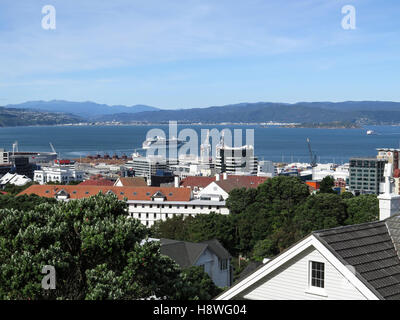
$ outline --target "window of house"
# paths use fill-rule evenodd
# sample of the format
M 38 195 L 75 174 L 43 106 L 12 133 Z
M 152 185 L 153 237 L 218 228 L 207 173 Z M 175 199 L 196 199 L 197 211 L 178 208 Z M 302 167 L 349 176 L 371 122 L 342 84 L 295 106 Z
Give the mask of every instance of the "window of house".
M 219 264 L 220 270 L 226 270 L 228 267 L 228 260 L 226 259 L 219 259 Z
M 324 263 L 312 261 L 310 266 L 311 268 L 310 281 L 310 285 L 311 287 L 324 288 L 325 281 L 324 280 L 325 276 Z

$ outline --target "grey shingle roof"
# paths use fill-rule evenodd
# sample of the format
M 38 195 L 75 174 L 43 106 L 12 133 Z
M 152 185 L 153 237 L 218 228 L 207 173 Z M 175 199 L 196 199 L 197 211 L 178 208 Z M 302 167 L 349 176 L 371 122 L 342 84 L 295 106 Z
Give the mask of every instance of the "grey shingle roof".
M 218 240 L 214 239 L 212 240 L 204 241 L 201 243 L 206 244 L 207 244 L 212 251 L 221 259 L 230 259 L 231 257 L 231 255 L 229 253 L 222 245 Z
M 346 265 L 349 265 L 355 268 L 357 277 L 363 282 L 381 299 L 400 299 L 400 261 L 398 253 L 398 248 L 400 248 L 400 216 L 397 215 L 383 221 L 379 221 L 313 232 L 314 235 L 337 257 Z
M 186 242 L 182 241 L 176 241 L 168 239 L 161 239 L 161 245 L 160 250 L 161 254 L 166 255 L 175 261 L 180 267 L 185 268 L 192 266 L 195 264 L 199 257 L 204 251 L 207 247 L 206 244 Z
M 185 268 L 195 265 L 195 264 L 202 253 L 208 248 L 216 254 L 219 258 L 223 259 L 227 259 L 231 257 L 228 251 L 220 244 L 218 240 L 211 240 L 199 243 L 188 242 L 162 238 L 160 239 L 161 243 L 160 251 L 162 255 L 167 255 L 177 263 L 180 267 Z

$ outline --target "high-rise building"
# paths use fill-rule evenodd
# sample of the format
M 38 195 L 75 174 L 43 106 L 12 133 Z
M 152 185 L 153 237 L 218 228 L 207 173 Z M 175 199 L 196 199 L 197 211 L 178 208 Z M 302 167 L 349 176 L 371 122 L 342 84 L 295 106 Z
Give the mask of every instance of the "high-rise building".
M 377 152 L 378 150 L 377 159 L 381 159 L 385 160 L 387 164 L 392 164 L 391 169 L 392 167 L 393 172 L 392 171 L 392 175 L 395 170 L 399 169 L 399 157 L 400 149 L 386 148 L 379 148 L 378 147 Z
M 145 177 L 149 181 L 151 177 L 156 175 L 157 171 L 162 170 L 166 171 L 168 164 L 167 160 L 161 156 L 151 156 L 143 157 L 138 154 L 133 154 L 132 160 L 126 163 L 125 167 L 134 171 L 134 175 L 138 177 Z
M 258 162 L 256 157 L 254 155 L 254 147 L 250 145 L 246 145 L 239 147 L 231 147 L 221 144 L 216 147 L 216 159 L 215 166 L 217 173 L 242 174 L 248 174 L 253 175 L 257 174 L 257 166 Z
M 350 158 L 350 170 L 349 187 L 350 191 L 356 194 L 378 194 L 384 190 L 380 190 L 380 184 L 384 182 L 384 169 L 386 161 L 385 159 L 369 158 Z

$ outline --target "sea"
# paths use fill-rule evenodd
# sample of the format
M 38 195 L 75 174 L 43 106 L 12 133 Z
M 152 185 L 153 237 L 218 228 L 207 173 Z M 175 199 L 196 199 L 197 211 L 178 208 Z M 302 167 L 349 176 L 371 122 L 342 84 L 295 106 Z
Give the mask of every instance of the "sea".
M 400 126 L 368 126 L 361 129 L 330 129 L 308 128 L 288 128 L 273 126 L 264 127 L 259 125 L 178 125 L 178 135 L 184 129 L 193 129 L 198 135 L 198 146 L 201 142 L 201 130 L 216 129 L 220 131 L 225 130 L 242 130 L 243 134 L 242 139 L 246 142 L 246 130 L 254 130 L 254 140 L 255 154 L 259 160 L 270 160 L 276 162 L 310 162 L 310 155 L 307 142 L 309 137 L 312 151 L 317 157 L 318 163 L 335 163 L 340 164 L 347 163 L 350 157 L 369 156 L 376 156 L 376 148 L 400 148 Z M 145 153 L 141 146 L 149 130 L 154 129 L 163 130 L 168 138 L 168 125 L 109 125 L 105 126 L 42 126 L 10 127 L 0 128 L 0 148 L 12 151 L 13 142 L 18 142 L 19 151 L 33 151 L 50 152 L 52 144 L 61 158 L 72 159 L 98 154 L 120 155 L 125 154 L 129 156 L 134 152 Z M 366 134 L 367 130 L 372 130 L 376 133 L 372 135 Z

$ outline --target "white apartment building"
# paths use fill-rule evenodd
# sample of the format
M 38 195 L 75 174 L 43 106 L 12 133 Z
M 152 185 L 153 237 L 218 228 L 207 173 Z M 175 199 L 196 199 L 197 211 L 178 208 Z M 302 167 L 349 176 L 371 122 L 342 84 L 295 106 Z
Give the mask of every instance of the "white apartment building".
M 271 161 L 260 161 L 258 162 L 257 171 L 257 176 L 271 177 L 269 178 L 271 178 L 275 176 L 277 172 L 273 162 Z
M 182 216 L 184 217 L 195 216 L 199 214 L 208 214 L 212 212 L 223 214 L 229 214 L 229 210 L 225 205 L 225 201 L 216 201 L 200 199 L 192 199 L 188 201 L 169 201 L 159 200 L 142 201 L 128 200 L 130 217 L 138 219 L 146 226 L 151 227 L 156 221 L 161 220 L 165 221 L 167 219 L 176 216 Z
M 72 181 L 83 181 L 83 172 L 82 172 L 70 167 L 56 166 L 51 167 L 43 167 L 42 169 L 34 171 L 34 181 L 42 185 L 51 182 L 57 182 L 61 184 L 67 184 Z
M 258 162 L 257 157 L 254 156 L 254 147 L 250 145 L 247 145 L 239 147 L 230 147 L 222 143 L 216 147 L 216 155 L 215 168 L 218 173 L 222 173 L 226 172 L 229 174 L 240 174 L 257 175 L 257 166 Z
M 67 185 L 34 185 L 19 194 L 35 194 L 42 197 L 55 198 L 59 200 L 67 201 L 85 198 L 95 195 L 101 192 L 105 194 L 113 193 L 121 200 L 127 201 L 128 205 L 129 217 L 139 219 L 144 226 L 151 227 L 157 220 L 165 220 L 173 217 L 177 215 L 186 217 L 193 216 L 200 214 L 208 214 L 212 212 L 223 214 L 229 214 L 228 208 L 226 208 L 225 201 L 219 198 L 215 198 L 195 199 L 189 188 L 153 187 L 127 187 L 105 186 Z
M 10 162 L 9 152 L 5 151 L 4 149 L 0 149 L 0 164 L 9 164 Z
M 135 176 L 140 177 L 145 177 L 149 181 L 152 175 L 156 175 L 157 170 L 167 170 L 167 163 L 166 159 L 161 156 L 155 156 L 143 157 L 136 153 L 132 155 L 132 160 L 127 162 L 125 165 L 126 168 L 131 169 L 135 172 Z

